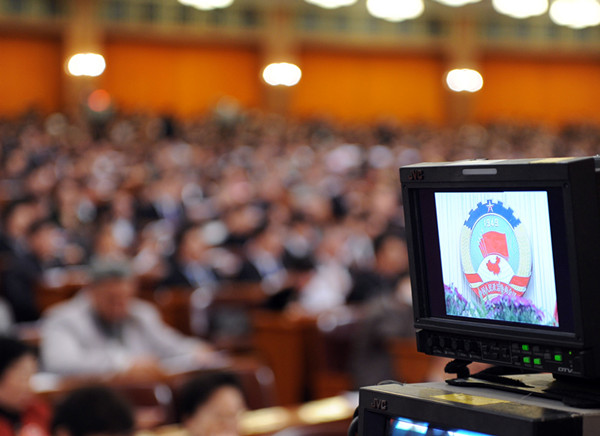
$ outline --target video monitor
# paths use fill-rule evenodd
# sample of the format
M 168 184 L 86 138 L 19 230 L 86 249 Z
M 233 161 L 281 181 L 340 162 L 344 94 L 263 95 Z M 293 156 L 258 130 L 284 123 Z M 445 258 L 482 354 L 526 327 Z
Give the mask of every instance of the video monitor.
M 600 295 L 598 289 L 600 270 L 600 220 L 598 158 L 572 158 L 533 159 L 414 164 L 400 169 L 418 350 L 430 354 L 582 377 L 600 377 Z

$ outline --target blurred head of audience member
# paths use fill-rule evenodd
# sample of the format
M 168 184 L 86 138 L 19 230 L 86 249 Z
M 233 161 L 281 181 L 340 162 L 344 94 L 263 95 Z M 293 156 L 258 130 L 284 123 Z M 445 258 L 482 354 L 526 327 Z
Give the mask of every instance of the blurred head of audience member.
M 54 221 L 47 219 L 42 219 L 33 223 L 28 230 L 28 241 L 31 252 L 39 263 L 43 266 L 58 266 L 61 262 L 61 257 L 64 239 L 59 228 Z
M 213 285 L 218 282 L 218 275 L 212 266 L 210 260 L 209 251 L 210 247 L 205 238 L 202 226 L 198 225 L 192 225 L 183 227 L 176 237 L 176 250 L 168 265 L 168 272 L 161 284 L 167 286 L 182 286 L 195 288 L 207 285 Z
M 0 337 L 0 435 L 6 436 L 17 435 L 44 435 L 48 434 L 50 419 L 50 409 L 35 394 L 31 387 L 30 379 L 37 371 L 37 360 L 32 349 L 25 344 L 15 339 L 8 337 Z
M 134 235 L 130 233 L 129 229 L 123 227 L 116 222 L 109 222 L 100 225 L 95 236 L 94 245 L 94 257 L 102 259 L 111 259 L 116 261 L 125 260 L 129 257 L 129 252 L 130 246 L 133 242 Z
M 301 293 L 316 275 L 316 265 L 312 255 L 296 255 L 289 252 L 285 252 L 282 260 L 287 274 L 285 283 L 281 288 L 269 295 L 263 305 L 266 309 L 276 311 L 285 311 L 290 315 L 297 316 L 295 315 L 303 316 L 302 310 L 299 306 L 298 300 L 301 295 Z
M 49 161 L 38 166 L 30 171 L 26 178 L 26 190 L 32 195 L 39 198 L 43 198 L 44 196 L 48 196 L 53 189 L 57 181 L 56 176 L 55 164 Z
M 236 280 L 243 281 L 247 281 L 262 282 L 263 287 L 269 292 L 279 289 L 284 284 L 287 275 L 283 263 L 285 230 L 282 226 L 278 226 L 271 224 L 266 224 L 258 229 L 253 237 L 248 240 L 245 246 L 245 255 L 246 259 L 237 273 Z
M 223 372 L 221 373 L 207 373 L 191 380 L 182 387 L 179 397 L 182 423 L 191 436 L 240 436 L 239 426 L 241 415 L 247 409 L 241 384 L 238 378 L 232 374 Z
M 402 302 L 409 303 L 411 299 L 408 272 L 408 255 L 405 238 L 401 234 L 391 233 L 384 233 L 374 240 L 375 262 L 372 268 L 364 268 L 353 271 L 353 285 L 346 299 L 347 303 L 354 304 L 362 304 L 367 303 L 374 299 L 384 296 L 392 296 Z
M 130 315 L 130 306 L 137 293 L 137 282 L 127 262 L 119 263 L 112 261 L 97 261 L 92 268 L 92 283 L 89 288 L 93 308 L 101 321 L 109 327 L 116 325 L 125 320 Z
M 134 434 L 135 422 L 132 408 L 128 402 L 109 388 L 104 386 L 86 386 L 70 392 L 56 407 L 51 427 L 53 436 L 125 436 Z
M 36 219 L 36 210 L 33 202 L 24 200 L 15 202 L 5 209 L 3 214 L 4 228 L 3 230 L 10 249 L 15 250 L 19 249 L 21 245 L 25 244 L 25 241 L 27 230 Z
M 207 251 L 208 247 L 203 234 L 202 227 L 200 226 L 190 226 L 184 228 L 179 236 L 178 253 L 177 252 L 179 262 L 184 265 L 197 264 L 201 264 L 207 262 Z
M 376 271 L 386 277 L 399 277 L 408 273 L 408 254 L 406 242 L 402 236 L 391 233 L 385 233 L 375 240 L 376 263 L 375 267 Z

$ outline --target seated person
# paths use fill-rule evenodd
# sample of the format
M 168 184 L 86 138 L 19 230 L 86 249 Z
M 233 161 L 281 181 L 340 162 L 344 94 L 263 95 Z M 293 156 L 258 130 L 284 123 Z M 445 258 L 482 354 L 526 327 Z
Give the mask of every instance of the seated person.
M 182 387 L 179 397 L 179 405 L 182 423 L 190 436 L 240 436 L 239 424 L 242 413 L 246 410 L 246 404 L 243 394 L 241 383 L 235 375 L 228 373 L 207 373 L 191 380 Z
M 362 304 L 371 302 L 376 299 L 389 296 L 398 291 L 400 297 L 409 304 L 411 300 L 410 295 L 408 253 L 404 236 L 393 233 L 384 233 L 376 238 L 374 242 L 375 260 L 374 265 L 370 268 L 359 269 L 353 272 L 353 285 L 346 299 L 348 304 Z
M 59 403 L 55 409 L 51 426 L 52 436 L 90 436 L 107 435 L 122 436 L 133 435 L 135 424 L 133 410 L 129 403 L 107 387 L 101 386 L 87 386 L 72 391 Z
M 190 225 L 182 229 L 177 236 L 176 245 L 177 249 L 168 263 L 168 273 L 160 285 L 166 287 L 188 287 L 193 289 L 203 286 L 213 286 L 217 284 L 219 280 L 218 275 L 209 262 L 209 246 L 205 240 L 201 227 L 197 225 Z
M 157 309 L 149 303 L 136 298 L 137 282 L 126 262 L 98 261 L 91 268 L 92 284 L 70 300 L 53 307 L 45 314 L 41 329 L 41 359 L 46 371 L 62 374 L 95 375 L 110 375 L 151 379 L 162 375 L 165 370 L 179 372 L 209 365 L 223 364 L 223 357 L 214 351 L 210 345 L 198 339 L 185 336 L 163 322 Z
M 37 361 L 33 350 L 18 340 L 6 337 L 0 337 L 0 436 L 24 436 L 35 435 L 44 436 L 48 434 L 51 415 L 50 408 L 42 401 L 36 397 L 30 386 L 30 378 L 37 372 Z
M 42 279 L 45 268 L 58 265 L 54 256 L 56 249 L 56 241 L 59 236 L 56 224 L 46 219 L 35 220 L 24 229 L 22 235 L 13 238 L 9 244 L 10 250 L 5 253 L 2 259 L 2 267 L 0 271 L 0 293 L 10 306 L 16 323 L 36 321 L 40 317 L 39 309 L 36 303 L 35 294 L 36 287 Z M 15 207 L 10 224 L 12 224 L 12 220 L 25 221 L 26 215 L 22 216 L 17 213 L 32 214 L 26 207 L 33 208 L 32 203 L 23 203 Z
M 352 339 L 352 350 L 349 360 L 354 387 L 373 385 L 381 381 L 395 378 L 394 361 L 388 344 L 395 339 L 414 336 L 413 317 L 410 294 L 411 289 L 408 272 L 408 256 L 406 244 L 403 234 L 385 233 L 375 240 L 375 262 L 373 268 L 355 272 L 353 286 L 347 298 L 347 304 L 359 308 L 362 316 L 355 334 Z
M 287 279 L 285 283 L 282 287 L 267 298 L 264 304 L 265 309 L 276 311 L 285 311 L 298 304 L 299 296 L 303 289 L 312 279 L 315 275 L 316 267 L 311 255 L 297 256 L 290 253 L 286 253 L 283 258 L 284 263 L 287 270 Z

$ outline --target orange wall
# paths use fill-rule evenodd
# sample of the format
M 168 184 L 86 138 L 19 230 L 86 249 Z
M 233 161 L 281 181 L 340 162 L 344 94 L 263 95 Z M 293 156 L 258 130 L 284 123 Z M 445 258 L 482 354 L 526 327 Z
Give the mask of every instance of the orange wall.
M 327 115 L 346 121 L 368 121 L 387 116 L 393 116 L 404 122 L 426 121 L 439 124 L 446 121 L 447 92 L 442 82 L 444 61 L 434 55 L 355 52 L 308 47 L 299 54 L 298 61 L 304 75 L 297 86 L 289 90 L 290 114 L 297 116 Z M 105 43 L 104 52 L 108 67 L 99 82 L 113 95 L 118 107 L 126 111 L 161 111 L 186 116 L 202 113 L 209 109 L 224 95 L 235 97 L 244 107 L 261 107 L 263 86 L 260 76 L 260 56 L 256 48 L 245 46 L 174 44 L 113 39 Z M 600 60 L 527 58 L 509 55 L 487 55 L 479 64 L 485 82 L 483 90 L 472 97 L 472 115 L 477 122 L 503 119 L 559 125 L 571 121 L 600 122 Z M 16 116 L 32 106 L 48 112 L 62 109 L 62 88 L 66 79 L 61 60 L 61 42 L 56 36 L 4 35 L 0 36 L 0 116 Z
M 44 37 L 5 36 L 0 34 L 0 116 L 16 116 L 33 107 L 44 112 L 56 111 L 60 108 L 61 98 L 61 75 L 63 74 L 61 62 L 61 44 L 59 40 Z
M 527 59 L 504 56 L 490 57 L 481 62 L 481 71 L 484 77 L 484 87 L 477 96 L 477 102 L 475 106 L 475 117 L 481 121 L 497 119 L 513 119 L 534 122 L 540 122 L 557 125 L 572 121 L 581 122 L 600 122 L 600 61 Z
M 344 120 L 354 120 L 367 121 L 387 116 L 394 116 L 403 121 L 411 122 L 424 120 L 436 123 L 444 121 L 444 90 L 442 84 L 442 61 L 433 56 L 386 54 L 355 53 L 321 50 L 312 50 L 302 53 L 299 62 L 303 72 L 302 79 L 293 91 L 291 112 L 300 116 L 328 114 Z
M 108 65 L 102 78 L 102 84 L 113 97 L 119 109 L 127 111 L 161 111 L 183 116 L 197 115 L 212 107 L 223 96 L 231 96 L 238 100 L 241 105 L 247 107 L 254 107 L 260 104 L 259 72 L 258 55 L 254 49 L 221 46 L 217 47 L 209 47 L 189 45 L 177 45 L 143 42 L 114 41 L 106 43 L 104 53 Z

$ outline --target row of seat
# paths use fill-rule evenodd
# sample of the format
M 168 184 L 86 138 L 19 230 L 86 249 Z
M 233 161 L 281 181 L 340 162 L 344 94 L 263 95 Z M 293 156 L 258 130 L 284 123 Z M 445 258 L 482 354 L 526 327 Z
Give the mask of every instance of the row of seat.
M 349 315 L 339 324 L 308 318 L 293 318 L 278 312 L 267 311 L 261 308 L 265 295 L 259 283 L 226 283 L 217 288 L 204 289 L 174 288 L 162 289 L 142 288 L 140 296 L 156 304 L 166 322 L 184 333 L 203 336 L 235 355 L 250 355 L 263 361 L 274 373 L 274 396 L 269 401 L 261 400 L 264 406 L 270 402 L 284 405 L 297 404 L 308 399 L 328 397 L 354 388 L 348 364 L 351 344 L 360 325 L 360 316 Z M 438 364 L 437 359 L 418 353 L 413 338 L 395 338 L 387 344 L 387 350 L 392 357 L 396 378 L 404 382 L 417 382 L 426 381 L 433 366 Z M 74 295 L 79 288 L 73 284 L 63 286 L 40 288 L 38 292 L 38 301 L 46 306 Z M 214 330 L 220 316 L 233 318 L 232 322 L 238 324 L 235 329 Z
M 241 383 L 249 410 L 255 410 L 277 406 L 277 400 L 273 374 L 269 367 L 259 360 L 251 357 L 232 357 L 230 365 L 225 368 L 215 369 L 205 369 L 175 374 L 166 375 L 159 378 L 132 381 L 119 378 L 115 379 L 109 379 L 101 377 L 55 377 L 51 383 L 34 378 L 33 385 L 39 395 L 51 404 L 56 404 L 70 391 L 81 386 L 99 384 L 107 385 L 128 398 L 135 409 L 138 420 L 142 428 L 153 428 L 157 426 L 179 422 L 181 417 L 177 401 L 180 390 L 190 380 L 196 376 L 214 371 L 224 370 L 235 374 Z M 38 377 L 48 377 L 48 374 L 39 374 Z

